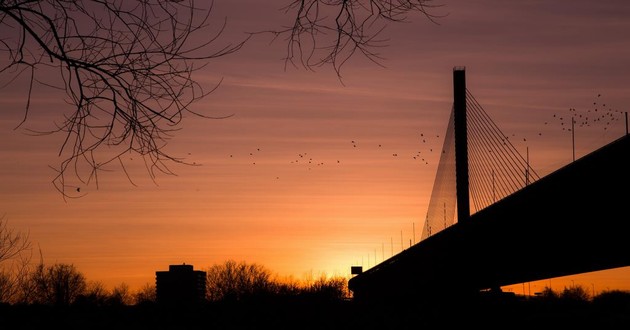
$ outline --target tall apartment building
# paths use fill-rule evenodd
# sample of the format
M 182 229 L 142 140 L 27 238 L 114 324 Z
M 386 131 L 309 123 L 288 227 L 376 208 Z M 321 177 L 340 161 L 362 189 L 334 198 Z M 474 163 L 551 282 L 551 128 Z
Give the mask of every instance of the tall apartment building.
M 163 304 L 185 305 L 196 304 L 205 301 L 206 287 L 206 272 L 193 269 L 193 265 L 186 265 L 185 263 L 181 265 L 170 265 L 168 271 L 156 271 L 156 294 L 157 302 Z

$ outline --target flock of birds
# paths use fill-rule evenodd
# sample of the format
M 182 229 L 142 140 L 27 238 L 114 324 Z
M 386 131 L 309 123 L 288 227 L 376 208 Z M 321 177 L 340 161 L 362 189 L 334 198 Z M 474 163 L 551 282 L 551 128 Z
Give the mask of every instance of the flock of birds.
M 602 99 L 602 93 L 597 95 L 591 106 L 586 109 L 580 110 L 573 108 L 569 108 L 564 112 L 556 112 L 551 114 L 552 118 L 544 122 L 544 126 L 557 126 L 561 131 L 573 133 L 588 130 L 585 134 L 604 134 L 612 129 L 613 126 L 617 125 L 624 119 L 625 113 L 606 104 Z M 512 134 L 509 137 L 505 136 L 504 143 L 508 143 L 505 139 L 515 142 L 527 142 L 529 137 Z M 543 136 L 543 131 L 538 131 L 537 136 Z
M 429 166 L 431 157 L 428 155 L 434 151 L 433 145 L 437 142 L 432 140 L 433 134 L 430 139 L 428 134 L 419 133 L 419 142 L 422 149 L 410 155 L 405 156 L 401 153 L 391 150 L 385 151 L 387 148 L 382 144 L 375 144 L 370 147 L 383 150 L 385 156 L 395 158 L 400 158 L 407 157 L 413 161 L 416 161 Z M 323 166 L 331 163 L 335 164 L 339 164 L 343 163 L 342 159 L 332 158 L 316 158 L 307 152 L 303 152 L 288 156 L 286 162 L 290 165 L 305 165 L 306 170 L 310 171 L 315 168 Z M 245 154 L 247 161 L 250 165 L 264 164 L 267 159 L 261 158 L 263 152 L 262 148 L 258 147 Z M 362 148 L 357 140 L 351 140 L 348 148 L 355 150 L 361 150 Z M 229 154 L 229 159 L 234 159 L 243 160 L 243 153 L 238 154 Z M 441 135 L 435 135 L 438 140 Z M 281 179 L 277 175 L 275 179 Z M 440 140 L 436 143 L 442 143 Z
M 569 108 L 565 113 L 552 113 L 552 119 L 544 122 L 544 125 L 557 125 L 562 131 L 575 133 L 580 129 L 587 129 L 589 133 L 605 133 L 611 130 L 613 126 L 618 125 L 620 121 L 624 118 L 624 112 L 613 108 L 612 106 L 606 104 L 602 99 L 602 94 L 597 94 L 596 98 L 593 102 L 591 107 L 581 110 L 574 108 Z M 542 132 L 538 132 L 538 136 L 542 136 Z M 526 141 L 525 137 L 522 141 Z
M 612 108 L 609 104 L 607 107 L 606 103 L 599 103 L 597 100 L 602 99 L 599 93 L 596 101 L 593 102 L 593 107 L 588 109 L 585 111 L 579 111 L 574 108 L 569 108 L 569 112 L 568 116 L 562 116 L 555 114 L 552 115 L 560 124 L 563 130 L 571 131 L 577 127 L 579 128 L 584 127 L 591 127 L 601 125 L 604 131 L 606 131 L 613 125 L 622 119 L 623 112 Z M 549 122 L 545 122 L 546 125 Z
M 590 127 L 596 130 L 601 128 L 605 131 L 609 130 L 611 126 L 616 124 L 623 118 L 623 112 L 615 109 L 601 100 L 603 95 L 599 94 L 590 108 L 580 111 L 575 108 L 569 108 L 567 113 L 552 113 L 552 120 L 545 121 L 543 125 L 558 125 L 562 130 L 571 132 L 577 128 Z M 367 147 L 382 150 L 384 155 L 394 158 L 406 158 L 424 165 L 428 165 L 438 157 L 433 152 L 441 147 L 440 135 L 430 134 L 419 132 L 417 137 L 420 150 L 412 154 L 404 154 L 387 148 L 382 144 L 372 144 Z M 317 158 L 307 151 L 286 156 L 286 164 L 303 165 L 309 171 L 315 168 L 324 166 L 328 164 L 342 164 L 343 160 L 330 157 Z M 246 153 L 247 158 L 243 158 L 243 153 L 228 155 L 232 159 L 241 161 L 245 160 L 250 165 L 265 164 L 268 159 L 262 158 L 263 152 L 262 148 L 258 147 Z M 350 140 L 348 146 L 352 149 L 359 150 L 366 147 L 366 145 L 361 146 L 357 140 Z M 527 142 L 527 137 L 522 137 L 522 142 Z M 510 137 L 519 140 L 513 133 Z M 538 137 L 543 135 L 542 131 L 537 133 Z M 277 175 L 276 180 L 281 178 Z

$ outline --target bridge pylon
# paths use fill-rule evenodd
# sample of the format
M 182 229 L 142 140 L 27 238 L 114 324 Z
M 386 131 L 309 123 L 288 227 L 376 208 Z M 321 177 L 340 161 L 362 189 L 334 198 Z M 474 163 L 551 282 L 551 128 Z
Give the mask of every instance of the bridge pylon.
M 468 161 L 467 124 L 466 78 L 465 77 L 465 67 L 455 67 L 453 70 L 453 97 L 454 101 L 453 106 L 454 118 L 455 152 L 456 185 L 457 215 L 457 222 L 462 222 L 467 221 L 470 217 L 469 182 Z

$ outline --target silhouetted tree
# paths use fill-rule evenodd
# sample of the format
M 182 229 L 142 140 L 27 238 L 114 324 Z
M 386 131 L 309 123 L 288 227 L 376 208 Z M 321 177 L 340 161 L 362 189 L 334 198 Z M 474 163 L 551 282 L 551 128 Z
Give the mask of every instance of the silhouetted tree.
M 283 9 L 294 18 L 293 25 L 273 33 L 278 37 L 283 36 L 287 43 L 286 63 L 293 65 L 299 65 L 309 69 L 324 65 L 331 65 L 340 76 L 342 66 L 354 55 L 360 55 L 380 65 L 381 55 L 376 51 L 385 46 L 386 39 L 382 39 L 381 35 L 387 24 L 397 22 L 407 22 L 409 14 L 418 13 L 434 22 L 439 16 L 431 11 L 440 5 L 433 4 L 433 0 L 293 0 Z
M 8 223 L 4 215 L 0 217 L 0 265 L 5 262 L 18 258 L 20 254 L 30 249 L 31 244 L 28 233 L 20 232 L 16 231 L 8 226 Z
M 108 301 L 110 305 L 132 305 L 134 302 L 134 297 L 127 284 L 122 282 L 121 284 L 113 288 L 109 297 Z
M 551 289 L 551 288 L 546 286 L 541 292 L 540 296 L 542 300 L 543 299 L 549 301 L 551 301 L 559 299 L 559 294 Z
M 109 295 L 103 283 L 99 282 L 88 282 L 84 291 L 82 294 L 78 295 L 74 303 L 78 305 L 99 306 L 103 306 L 107 304 L 109 297 Z
M 81 185 L 95 183 L 98 187 L 98 173 L 111 163 L 117 163 L 124 169 L 131 156 L 138 155 L 142 158 L 152 179 L 158 172 L 170 174 L 168 163 L 185 163 L 182 159 L 168 154 L 163 148 L 171 132 L 175 130 L 186 115 L 214 118 L 192 110 L 192 104 L 213 91 L 216 86 L 205 88 L 196 81 L 193 74 L 209 60 L 235 52 L 242 46 L 245 40 L 225 45 L 216 45 L 225 25 L 224 19 L 215 28 L 210 23 L 211 1 L 200 6 L 193 0 L 158 0 L 136 1 L 112 0 L 58 0 L 24 1 L 0 1 L 0 52 L 5 55 L 0 67 L 0 74 L 7 82 L 24 84 L 26 90 L 24 123 L 29 115 L 34 95 L 44 88 L 65 92 L 66 109 L 59 109 L 62 121 L 50 130 L 35 133 L 48 134 L 60 132 L 66 136 L 58 153 L 64 159 L 57 168 L 58 174 L 53 181 L 58 190 L 66 196 L 79 196 Z M 65 179 L 69 171 L 80 181 L 73 184 Z
M 20 289 L 29 270 L 29 265 L 31 257 L 31 244 L 28 233 L 16 231 L 8 226 L 8 223 L 3 214 L 0 218 L 0 302 L 8 303 L 13 302 L 19 299 Z
M 304 291 L 310 295 L 319 299 L 326 300 L 342 300 L 350 297 L 350 292 L 347 286 L 348 279 L 338 276 L 328 278 L 324 273 L 320 277 L 313 281 L 308 283 Z
M 73 304 L 79 296 L 84 295 L 87 288 L 85 276 L 76 269 L 74 265 L 70 264 L 57 263 L 50 266 L 46 266 L 41 262 L 36 268 L 32 275 L 31 280 L 34 286 L 33 303 L 61 306 L 67 306 Z
M 247 298 L 274 293 L 276 288 L 275 284 L 271 279 L 271 272 L 262 266 L 257 264 L 249 264 L 245 262 L 237 262 L 233 260 L 229 260 L 224 263 L 211 266 L 206 270 L 207 282 L 207 299 L 210 301 L 239 301 Z
M 155 285 L 152 285 L 147 283 L 140 288 L 140 289 L 135 292 L 133 296 L 134 304 L 138 305 L 139 304 L 154 304 L 157 300 L 156 293 L 156 289 Z
M 117 306 L 132 305 L 134 301 L 133 295 L 126 283 L 122 283 L 118 286 L 115 287 L 109 292 L 101 282 L 88 282 L 85 289 L 82 293 L 78 295 L 73 304 L 81 305 L 96 306 L 102 307 L 105 306 Z
M 324 273 L 318 277 L 309 276 L 300 281 L 290 278 L 281 279 L 272 276 L 271 272 L 261 265 L 229 260 L 222 264 L 214 265 L 205 270 L 207 277 L 207 301 L 243 301 L 266 297 L 285 298 L 289 297 L 300 298 L 322 301 L 329 301 L 342 300 L 350 297 L 350 292 L 347 287 L 347 279 L 341 276 L 328 278 Z
M 0 303 L 12 303 L 16 297 L 18 288 L 17 283 L 18 280 L 11 270 L 7 270 L 3 268 L 0 268 Z
M 276 279 L 276 293 L 280 296 L 298 296 L 304 290 L 304 286 L 303 282 L 296 279 L 292 276 L 280 279 Z

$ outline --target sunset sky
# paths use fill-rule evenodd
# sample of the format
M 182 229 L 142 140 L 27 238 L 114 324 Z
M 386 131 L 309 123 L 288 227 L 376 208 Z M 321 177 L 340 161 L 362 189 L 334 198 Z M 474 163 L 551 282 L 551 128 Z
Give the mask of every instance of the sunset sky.
M 34 247 L 34 259 L 38 259 L 40 249 L 45 263 L 73 263 L 89 280 L 100 281 L 110 287 L 124 282 L 134 289 L 154 281 L 155 272 L 183 262 L 200 270 L 230 259 L 260 264 L 282 277 L 300 278 L 322 274 L 348 276 L 352 265 L 372 266 L 419 239 L 429 200 L 452 101 L 452 71 L 454 66 L 466 66 L 467 88 L 495 122 L 523 154 L 528 150 L 531 165 L 541 177 L 571 162 L 573 145 L 568 128 L 571 113 L 590 117 L 588 124 L 575 127 L 575 151 L 578 158 L 625 134 L 623 112 L 630 110 L 630 4 L 627 0 L 491 1 L 442 0 L 432 12 L 442 17 L 433 22 L 420 15 L 411 15 L 408 23 L 390 24 L 382 35 L 388 39 L 387 47 L 380 49 L 382 67 L 357 56 L 344 65 L 341 80 L 329 66 L 311 71 L 284 65 L 286 44 L 265 34 L 255 35 L 239 52 L 210 62 L 195 78 L 209 89 L 222 80 L 218 89 L 193 107 L 206 115 L 231 117 L 224 119 L 186 118 L 165 150 L 200 166 L 173 165 L 176 176 L 158 175 L 153 183 L 140 162 L 128 167 L 133 183 L 115 166 L 100 175 L 98 185 L 81 186 L 82 198 L 64 199 L 51 183 L 63 136 L 31 136 L 27 129 L 49 129 L 63 117 L 64 95 L 46 89 L 33 96 L 32 108 L 26 123 L 16 130 L 24 115 L 27 85 L 20 81 L 4 86 L 8 79 L 0 75 L 0 197 L 0 213 L 12 228 L 28 232 Z M 291 16 L 280 10 L 289 0 L 216 0 L 213 16 L 218 25 L 227 17 L 227 28 L 219 42 L 241 41 L 248 32 L 278 29 L 291 22 Z M 600 291 L 608 288 L 630 290 L 630 267 L 527 284 L 527 290 L 540 291 L 546 284 L 560 290 L 564 285 L 579 284 Z M 607 120 L 595 121 L 594 110 L 610 114 Z M 526 285 L 517 285 L 506 289 L 522 292 Z

